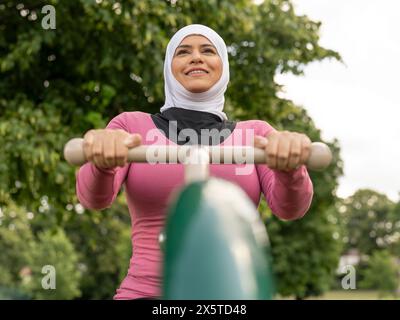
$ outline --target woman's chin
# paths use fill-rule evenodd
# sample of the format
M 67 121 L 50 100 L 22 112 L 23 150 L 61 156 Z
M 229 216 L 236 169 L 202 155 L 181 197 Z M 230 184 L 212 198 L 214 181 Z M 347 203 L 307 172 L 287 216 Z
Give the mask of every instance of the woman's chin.
M 190 86 L 186 87 L 187 90 L 193 93 L 201 93 L 206 91 L 211 87 L 207 86 Z

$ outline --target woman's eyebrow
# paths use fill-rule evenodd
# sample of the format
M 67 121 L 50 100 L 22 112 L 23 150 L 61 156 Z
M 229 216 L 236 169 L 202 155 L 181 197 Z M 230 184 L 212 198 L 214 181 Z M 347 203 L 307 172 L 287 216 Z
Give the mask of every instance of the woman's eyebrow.
M 188 45 L 181 45 L 177 47 L 177 49 L 182 48 L 191 48 L 194 46 Z M 203 44 L 199 46 L 202 47 L 211 47 L 215 49 L 215 47 L 213 45 L 209 44 Z

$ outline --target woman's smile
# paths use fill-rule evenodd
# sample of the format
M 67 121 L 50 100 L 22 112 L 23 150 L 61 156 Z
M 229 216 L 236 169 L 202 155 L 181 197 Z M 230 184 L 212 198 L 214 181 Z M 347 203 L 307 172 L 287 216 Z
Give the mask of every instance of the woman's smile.
M 199 77 L 207 75 L 207 72 L 203 71 L 190 71 L 192 72 L 188 73 L 188 76 L 191 77 Z
M 207 74 L 206 72 L 202 71 L 194 71 L 196 72 L 192 72 L 188 74 L 188 76 L 193 77 L 197 77 L 206 76 Z
M 192 68 L 187 72 L 184 74 L 191 77 L 202 77 L 208 74 L 209 73 L 206 69 L 198 67 L 199 68 L 194 67 L 196 68 Z

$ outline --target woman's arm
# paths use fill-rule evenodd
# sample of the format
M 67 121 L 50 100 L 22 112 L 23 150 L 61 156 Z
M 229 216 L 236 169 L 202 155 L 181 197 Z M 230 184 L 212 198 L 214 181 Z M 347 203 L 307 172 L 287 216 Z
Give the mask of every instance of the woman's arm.
M 264 147 L 269 155 L 268 159 L 269 165 L 256 165 L 256 167 L 262 191 L 272 212 L 278 217 L 285 220 L 292 220 L 302 218 L 308 210 L 311 204 L 313 195 L 313 185 L 308 173 L 307 169 L 304 164 L 309 156 L 309 149 L 311 142 L 306 136 L 297 133 L 283 132 L 277 132 L 274 128 L 264 121 L 256 121 L 256 134 L 262 137 L 268 137 L 268 142 L 264 140 Z M 286 155 L 286 161 L 279 156 Z M 260 140 L 256 138 L 256 144 L 260 144 Z
M 306 168 L 304 165 L 294 171 L 286 172 L 270 169 L 265 165 L 256 165 L 256 167 L 262 191 L 271 210 L 275 215 L 281 219 L 288 220 L 298 219 L 304 216 L 311 204 L 313 195 L 313 185 Z
M 98 167 L 92 163 L 90 162 L 80 167 L 76 174 L 76 190 L 77 196 L 81 204 L 86 208 L 90 209 L 101 210 L 111 206 L 117 195 L 129 169 L 129 163 L 122 167 L 116 167 L 107 169 Z M 126 123 L 126 119 L 124 114 L 121 114 L 112 119 L 106 128 L 109 129 L 121 129 L 129 133 Z

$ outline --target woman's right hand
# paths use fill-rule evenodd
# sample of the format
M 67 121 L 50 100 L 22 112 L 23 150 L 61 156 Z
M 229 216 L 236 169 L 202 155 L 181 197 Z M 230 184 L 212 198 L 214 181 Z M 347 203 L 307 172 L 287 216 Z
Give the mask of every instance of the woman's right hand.
M 96 165 L 97 167 L 107 169 L 114 168 L 118 166 L 122 167 L 126 165 L 127 162 L 128 150 L 141 144 L 141 136 L 138 134 L 131 134 L 121 129 L 94 129 L 89 131 L 84 135 L 83 148 L 86 159 Z

